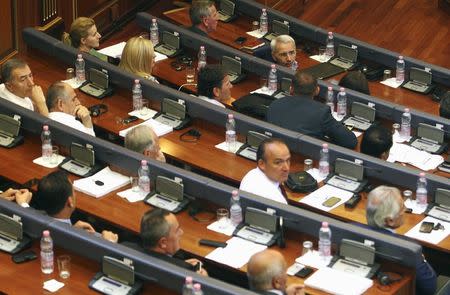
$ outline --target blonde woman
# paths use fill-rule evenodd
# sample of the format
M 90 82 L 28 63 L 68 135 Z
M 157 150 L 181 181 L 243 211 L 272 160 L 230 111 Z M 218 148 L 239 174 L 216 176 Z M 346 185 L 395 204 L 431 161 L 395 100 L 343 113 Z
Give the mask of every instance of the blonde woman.
M 152 69 L 154 65 L 156 56 L 154 52 L 153 44 L 150 40 L 140 37 L 134 37 L 128 40 L 123 50 L 119 67 L 129 72 L 158 83 L 155 77 L 152 76 Z
M 99 43 L 101 36 L 97 30 L 97 28 L 93 19 L 85 17 L 78 17 L 72 24 L 69 33 L 64 33 L 62 37 L 63 43 L 76 48 L 82 52 L 85 52 L 97 57 L 107 62 L 107 56 L 97 52 L 95 49 L 99 47 Z

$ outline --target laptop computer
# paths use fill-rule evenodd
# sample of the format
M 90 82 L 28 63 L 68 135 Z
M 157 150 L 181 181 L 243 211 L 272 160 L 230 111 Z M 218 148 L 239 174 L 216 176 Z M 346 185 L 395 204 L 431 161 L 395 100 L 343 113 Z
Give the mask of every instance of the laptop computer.
M 269 138 L 269 136 L 264 134 L 259 133 L 255 131 L 248 131 L 246 138 L 246 142 L 242 145 L 236 153 L 238 155 L 256 162 L 256 156 L 257 150 L 262 141 Z
M 4 114 L 0 114 L 0 146 L 8 148 L 14 147 L 23 142 L 23 136 L 19 134 L 21 124 L 20 120 L 11 117 Z
M 427 209 L 425 213 L 427 215 L 448 222 L 450 222 L 450 190 L 441 188 L 437 188 L 435 194 L 434 202 L 429 204 Z
M 289 35 L 289 24 L 287 24 L 281 21 L 275 20 L 273 20 L 272 23 L 272 31 L 268 33 L 264 36 L 264 39 L 271 41 L 277 37 L 277 36 L 284 35 Z
M 241 61 L 235 58 L 232 58 L 227 56 L 223 56 L 221 64 L 225 72 L 229 75 L 230 81 L 233 85 L 241 81 L 245 78 L 245 74 L 242 71 Z
M 227 0 L 220 0 L 219 6 L 219 10 L 217 11 L 219 16 L 219 20 L 226 23 L 231 21 L 236 17 L 234 11 L 235 13 L 235 3 L 231 1 Z
M 282 98 L 286 96 L 290 96 L 291 94 L 292 79 L 284 77 L 281 81 L 280 89 L 279 89 L 271 96 L 274 96 L 274 98 L 278 99 Z
M 164 31 L 162 34 L 162 39 L 160 43 L 156 46 L 155 46 L 154 50 L 169 57 L 174 57 L 178 55 L 181 51 L 180 46 L 180 37 L 173 33 L 167 32 L 169 31 Z
M 415 67 L 411 67 L 410 69 L 409 76 L 409 81 L 403 84 L 402 87 L 410 90 L 424 94 L 428 94 L 429 93 L 434 89 L 434 85 L 432 85 L 432 76 L 431 72 L 421 69 Z
M 72 143 L 70 149 L 70 157 L 68 157 L 58 166 L 62 169 L 69 172 L 82 177 L 87 177 L 92 175 L 101 170 L 105 166 L 95 163 L 95 153 L 92 147 L 84 146 L 80 144 L 76 143 Z
M 437 127 L 423 123 L 419 123 L 417 130 L 417 135 L 411 139 L 409 143 L 412 147 L 434 154 L 439 154 L 443 153 L 446 149 L 448 144 L 444 142 L 445 136 L 445 132 Z
M 184 198 L 184 186 L 182 181 L 175 180 L 162 176 L 158 176 L 156 180 L 155 190 L 149 193 L 148 197 L 146 197 L 145 202 L 155 207 L 161 208 L 169 211 L 173 213 L 177 213 L 182 210 L 188 205 L 189 201 L 188 199 Z
M 359 130 L 365 131 L 371 126 L 375 119 L 376 110 L 374 108 L 362 103 L 357 102 L 353 102 L 351 106 L 351 111 L 350 115 L 346 117 L 343 121 L 344 125 L 348 126 L 352 126 Z
M 20 217 L 16 216 L 10 217 L 4 214 L 0 214 L 0 250 L 11 254 L 15 254 L 28 247 L 31 245 L 31 239 L 23 233 L 23 229 Z
M 360 192 L 364 188 L 368 181 L 364 179 L 364 167 L 361 165 L 351 161 L 340 158 L 336 158 L 335 165 L 334 173 L 330 174 L 325 181 L 325 183 L 348 191 L 355 192 Z
M 278 217 L 267 212 L 266 211 L 250 207 L 247 207 L 245 213 L 244 222 L 237 226 L 233 234 L 233 235 L 256 243 L 265 245 L 270 246 L 274 244 L 279 237 L 280 233 L 277 229 L 277 223 Z
M 179 102 L 165 97 L 161 103 L 161 111 L 156 114 L 153 119 L 160 123 L 167 125 L 171 127 L 175 130 L 179 130 L 182 129 L 188 125 L 190 121 L 190 119 L 186 112 L 186 106 Z

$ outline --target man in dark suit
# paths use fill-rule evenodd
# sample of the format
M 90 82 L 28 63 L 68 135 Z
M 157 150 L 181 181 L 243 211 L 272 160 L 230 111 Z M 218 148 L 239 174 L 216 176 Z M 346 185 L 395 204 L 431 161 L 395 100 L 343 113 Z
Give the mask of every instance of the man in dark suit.
M 207 37 L 210 32 L 215 32 L 217 27 L 219 16 L 217 10 L 213 1 L 205 0 L 200 1 L 194 1 L 191 6 L 189 12 L 192 25 L 189 30 L 193 32 L 201 35 Z
M 317 95 L 320 89 L 317 85 L 317 80 L 309 74 L 305 73 L 297 72 L 294 84 L 294 89 L 297 96 L 288 96 L 275 101 L 270 105 L 267 114 L 267 121 L 281 127 L 299 132 L 322 139 L 326 138 L 338 145 L 352 149 L 356 147 L 357 143 L 356 136 L 342 124 L 334 119 L 328 106 L 313 100 L 313 97 Z

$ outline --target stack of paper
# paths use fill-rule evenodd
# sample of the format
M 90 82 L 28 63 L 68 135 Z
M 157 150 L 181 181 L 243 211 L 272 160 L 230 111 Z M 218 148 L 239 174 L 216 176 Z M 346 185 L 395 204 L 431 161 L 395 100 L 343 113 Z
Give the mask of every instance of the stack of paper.
M 121 137 L 125 137 L 128 132 L 135 127 L 139 126 L 140 125 L 147 125 L 151 127 L 154 131 L 158 137 L 162 136 L 173 131 L 173 128 L 167 125 L 161 123 L 152 119 L 150 119 L 142 123 L 128 128 L 120 131 L 119 134 Z
M 232 224 L 230 220 L 228 218 L 228 221 L 225 227 L 223 227 L 222 228 L 223 224 L 221 221 L 217 221 L 207 226 L 207 229 L 224 234 L 228 236 L 232 236 L 233 232 L 234 232 L 236 227 Z
M 83 179 L 75 180 L 73 184 L 74 189 L 94 197 L 98 198 L 103 196 L 119 188 L 129 184 L 129 177 L 113 171 L 109 167 L 108 166 L 94 175 Z
M 120 43 L 104 48 L 98 51 L 98 52 L 111 57 L 116 58 L 120 58 L 122 54 L 124 48 L 126 44 L 126 42 L 120 42 Z
M 388 159 L 386 160 L 389 162 L 398 162 L 407 163 L 412 165 L 422 170 L 426 171 L 435 169 L 438 166 L 444 161 L 443 157 L 439 155 L 434 155 L 424 151 L 421 151 L 415 148 L 408 145 L 402 144 L 394 143 L 390 150 Z
M 339 206 L 348 200 L 352 197 L 353 193 L 327 184 L 316 190 L 299 201 L 300 202 L 325 211 L 329 211 Z M 331 207 L 324 206 L 323 203 L 331 197 L 336 197 L 341 200 Z
M 298 257 L 295 261 L 298 263 L 312 267 L 318 269 L 326 267 L 330 264 L 332 257 L 332 256 L 329 257 L 325 259 L 323 258 L 319 255 L 319 251 L 313 250 L 308 252 L 302 256 Z

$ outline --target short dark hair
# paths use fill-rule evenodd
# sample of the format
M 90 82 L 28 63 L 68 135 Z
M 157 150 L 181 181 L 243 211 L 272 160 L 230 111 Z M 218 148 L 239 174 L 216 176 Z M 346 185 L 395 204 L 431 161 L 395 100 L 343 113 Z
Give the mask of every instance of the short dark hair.
M 63 171 L 59 170 L 49 174 L 40 180 L 37 191 L 36 202 L 36 209 L 45 211 L 48 215 L 52 216 L 57 214 L 64 208 L 67 201 L 70 196 L 72 196 L 72 185 L 68 179 L 67 174 Z
M 16 58 L 12 58 L 12 59 L 7 60 L 3 65 L 1 69 L 1 77 L 3 81 L 4 82 L 8 82 L 12 80 L 12 73 L 15 69 L 20 68 L 22 68 L 28 65 L 25 61 Z
M 46 103 L 47 107 L 49 111 L 56 107 L 59 98 L 64 99 L 66 99 L 66 84 L 63 82 L 59 81 L 54 83 L 49 87 L 49 88 L 47 92 Z
M 391 132 L 386 128 L 382 126 L 378 126 L 374 125 L 367 129 L 364 133 L 361 144 L 361 152 L 365 154 L 380 158 L 382 154 L 390 150 L 393 144 Z
M 339 85 L 343 87 L 369 95 L 370 95 L 370 92 L 367 79 L 366 78 L 365 74 L 358 70 L 359 71 L 353 71 L 349 72 L 340 80 Z
M 195 26 L 199 25 L 204 17 L 208 17 L 210 13 L 209 9 L 213 4 L 214 6 L 214 1 L 204 0 L 196 0 L 198 1 L 193 1 L 191 6 L 189 10 L 189 13 L 192 25 Z
M 450 91 L 447 91 L 442 97 L 441 99 L 439 111 L 440 116 L 446 118 L 446 119 L 450 119 Z
M 198 74 L 198 82 L 197 87 L 198 95 L 205 96 L 209 98 L 214 98 L 214 94 L 213 91 L 214 87 L 222 88 L 223 81 L 226 75 L 225 71 L 223 70 L 222 66 L 218 65 L 207 65 L 201 69 Z
M 317 79 L 310 74 L 308 73 L 298 71 L 295 75 L 296 78 L 293 83 L 295 93 L 299 95 L 307 95 L 313 97 L 317 88 Z
M 256 161 L 263 160 L 263 161 L 265 160 L 265 156 L 266 146 L 273 143 L 278 143 L 286 145 L 286 144 L 282 139 L 276 138 L 271 138 L 273 137 L 265 139 L 264 139 L 258 147 L 256 155 Z
M 153 248 L 157 246 L 159 240 L 163 237 L 167 236 L 170 231 L 170 224 L 166 221 L 165 217 L 171 213 L 165 209 L 156 208 L 146 212 L 141 219 L 140 231 L 140 235 L 142 243 L 144 248 Z

